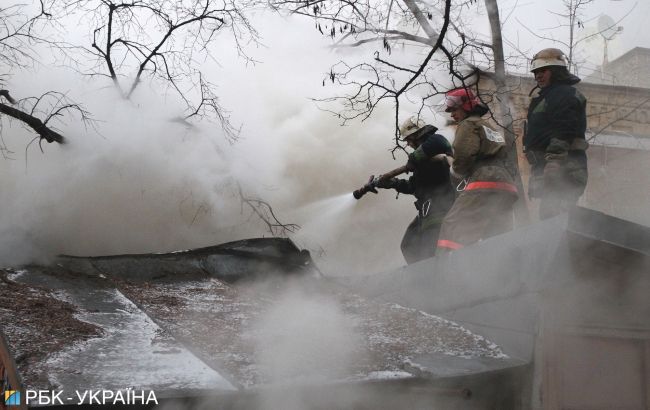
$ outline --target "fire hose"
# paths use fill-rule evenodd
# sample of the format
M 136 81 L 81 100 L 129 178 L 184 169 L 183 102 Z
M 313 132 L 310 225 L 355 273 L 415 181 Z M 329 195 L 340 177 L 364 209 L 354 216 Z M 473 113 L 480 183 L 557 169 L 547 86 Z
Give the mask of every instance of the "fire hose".
M 352 192 L 355 199 L 359 199 L 369 192 L 377 193 L 376 189 L 378 184 L 382 181 L 390 179 L 399 175 L 410 171 L 411 169 L 406 165 L 400 167 L 378 176 L 371 175 L 369 180 L 364 186 Z

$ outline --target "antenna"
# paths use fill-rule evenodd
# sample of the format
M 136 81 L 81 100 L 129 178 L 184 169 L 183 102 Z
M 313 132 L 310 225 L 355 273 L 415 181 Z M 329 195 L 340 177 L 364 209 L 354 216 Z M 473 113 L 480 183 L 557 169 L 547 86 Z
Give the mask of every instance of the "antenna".
M 616 26 L 616 22 L 609 16 L 603 13 L 598 20 L 598 27 L 599 33 L 603 38 L 604 43 L 604 47 L 603 62 L 601 66 L 601 80 L 604 80 L 604 68 L 608 63 L 608 42 L 612 40 L 617 34 L 623 31 L 623 26 Z

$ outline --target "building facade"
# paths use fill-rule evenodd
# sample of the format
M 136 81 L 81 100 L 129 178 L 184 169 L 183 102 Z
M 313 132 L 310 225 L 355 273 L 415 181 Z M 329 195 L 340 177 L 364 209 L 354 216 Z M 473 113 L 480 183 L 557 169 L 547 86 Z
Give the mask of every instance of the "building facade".
M 596 84 L 650 88 L 650 78 L 648 70 L 650 66 L 650 48 L 635 47 L 614 60 L 606 63 L 591 74 L 585 77 L 585 82 Z

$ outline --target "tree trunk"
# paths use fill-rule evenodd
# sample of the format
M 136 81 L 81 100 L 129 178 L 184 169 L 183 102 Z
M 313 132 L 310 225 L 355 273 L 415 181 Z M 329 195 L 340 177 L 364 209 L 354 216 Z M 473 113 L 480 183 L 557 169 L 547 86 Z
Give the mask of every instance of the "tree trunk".
M 421 10 L 417 5 L 414 0 L 402 0 L 403 2 L 409 9 L 420 25 L 427 36 L 430 40 L 433 45 L 439 36 L 439 33 L 431 26 L 427 17 L 423 14 Z
M 505 138 L 508 149 L 508 157 L 515 166 L 516 174 L 514 177 L 516 185 L 520 193 L 520 197 L 515 206 L 515 221 L 517 226 L 522 226 L 530 223 L 530 217 L 526 202 L 521 175 L 519 171 L 516 141 L 516 135 L 514 131 L 510 95 L 507 88 L 506 80 L 505 61 L 500 20 L 497 0 L 485 0 L 485 4 L 491 28 L 492 43 L 492 47 L 494 59 L 495 71 L 494 79 L 496 88 L 496 98 L 499 108 L 499 120 L 505 131 Z

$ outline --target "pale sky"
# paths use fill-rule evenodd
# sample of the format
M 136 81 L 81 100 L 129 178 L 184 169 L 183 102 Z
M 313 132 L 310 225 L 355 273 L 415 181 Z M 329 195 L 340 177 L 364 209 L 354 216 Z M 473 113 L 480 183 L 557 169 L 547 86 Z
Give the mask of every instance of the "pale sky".
M 500 13 L 504 26 L 504 34 L 511 43 L 519 44 L 523 51 L 530 49 L 533 53 L 538 49 L 551 46 L 565 48 L 560 45 L 534 37 L 524 26 L 541 36 L 568 40 L 568 27 L 559 27 L 567 24 L 567 20 L 552 13 L 565 14 L 566 10 L 564 3 L 569 0 L 499 0 Z M 618 57 L 627 51 L 637 46 L 650 47 L 650 36 L 645 25 L 647 18 L 650 13 L 650 0 L 596 0 L 581 9 L 581 20 L 584 24 L 584 28 L 578 26 L 576 33 L 578 39 L 597 32 L 598 18 L 604 14 L 609 16 L 619 25 L 624 27 L 623 31 L 615 36 L 613 40 L 609 42 L 608 55 L 610 61 Z M 599 35 L 595 35 L 592 40 L 581 42 L 578 47 L 578 51 L 586 60 L 584 70 L 594 69 L 603 62 L 603 38 Z

